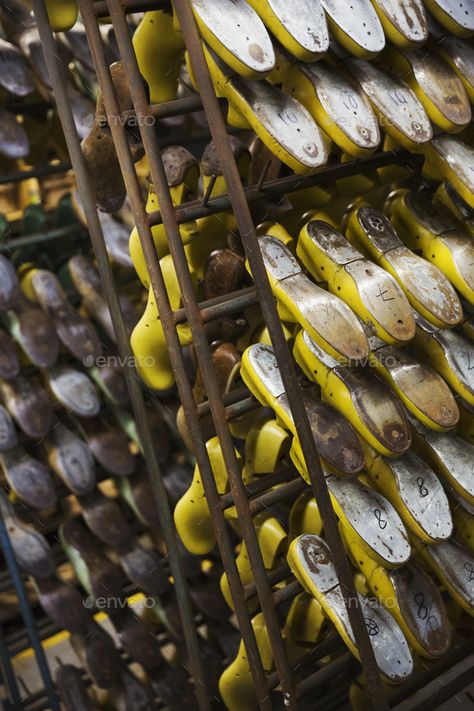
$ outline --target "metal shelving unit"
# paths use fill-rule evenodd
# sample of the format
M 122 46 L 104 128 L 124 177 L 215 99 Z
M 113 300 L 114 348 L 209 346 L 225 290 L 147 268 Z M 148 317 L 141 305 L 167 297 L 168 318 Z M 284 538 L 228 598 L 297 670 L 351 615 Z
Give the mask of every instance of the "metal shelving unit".
M 346 556 L 300 392 L 300 388 L 263 263 L 250 210 L 252 203 L 395 164 L 410 166 L 416 175 L 420 168 L 420 158 L 405 151 L 376 153 L 371 158 L 327 166 L 308 176 L 292 176 L 266 181 L 266 169 L 256 184 L 243 188 L 231 150 L 220 101 L 216 98 L 189 0 L 172 0 L 201 95 L 158 105 L 149 105 L 132 46 L 127 13 L 169 8 L 171 2 L 147 0 L 78 1 L 117 153 L 166 338 L 179 395 L 189 427 L 218 543 L 219 553 L 228 578 L 238 624 L 245 646 L 261 711 L 284 707 L 293 711 L 301 707 L 301 701 L 335 679 L 343 690 L 361 667 L 335 634 L 316 645 L 296 666 L 289 660 L 280 628 L 278 607 L 302 591 L 286 564 L 269 573 L 265 570 L 252 518 L 266 506 L 287 499 L 308 487 L 291 466 L 248 486 L 243 484 L 228 421 L 258 406 L 244 387 L 221 398 L 204 325 L 222 316 L 235 314 L 259 302 L 270 334 L 326 534 L 346 602 L 367 682 L 372 708 L 383 711 L 396 705 L 471 652 L 473 645 L 460 639 L 444 658 L 388 694 L 381 681 L 355 589 L 351 567 Z M 201 662 L 196 627 L 163 479 L 148 421 L 144 393 L 132 364 L 133 358 L 90 182 L 67 95 L 65 70 L 55 52 L 54 39 L 43 0 L 32 1 L 55 97 L 103 285 L 115 329 L 120 357 L 127 365 L 124 370 L 146 462 L 152 480 L 185 635 L 189 673 L 194 683 L 197 709 L 208 711 L 212 706 Z M 164 171 L 158 136 L 146 117 L 166 118 L 204 109 L 211 136 L 215 142 L 229 194 L 173 207 Z M 179 231 L 180 223 L 233 208 L 254 280 L 254 286 L 212 301 L 197 302 Z M 135 113 L 161 210 L 148 215 L 126 137 L 125 121 L 119 109 L 97 20 L 110 16 L 129 85 Z M 29 638 L 37 659 L 44 684 L 42 692 L 23 702 L 23 708 L 58 708 L 58 702 L 36 624 L 4 525 L 0 520 L 0 540 L 17 593 Z M 152 225 L 164 224 L 183 297 L 183 309 L 172 311 L 151 234 Z M 230 493 L 219 496 L 203 437 L 202 418 L 210 413 L 220 442 L 230 482 Z M 176 328 L 187 321 L 209 399 L 196 406 Z M 237 570 L 233 542 L 226 523 L 225 510 L 235 505 L 254 576 L 254 583 L 243 586 Z M 269 674 L 263 668 L 246 601 L 256 595 L 265 620 L 276 669 Z M 19 691 L 6 658 L 1 660 L 4 678 L 16 709 Z M 62 232 L 15 239 L 15 248 L 47 239 L 60 239 Z M 334 694 L 318 695 L 318 708 L 336 708 Z M 9 177 L 17 180 L 45 173 L 34 172 Z M 317 662 L 332 653 L 332 662 L 318 667 Z M 65 170 L 70 166 L 63 164 L 53 170 Z M 285 588 L 275 586 L 286 579 Z

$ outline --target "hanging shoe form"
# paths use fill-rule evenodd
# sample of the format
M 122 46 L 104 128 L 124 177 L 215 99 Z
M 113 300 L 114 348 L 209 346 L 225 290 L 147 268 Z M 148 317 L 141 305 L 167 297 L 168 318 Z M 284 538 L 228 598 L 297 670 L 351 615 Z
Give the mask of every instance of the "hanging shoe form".
M 5 158 L 14 160 L 27 157 L 30 152 L 30 145 L 27 133 L 22 125 L 13 113 L 0 107 L 0 154 Z
M 386 343 L 401 345 L 411 340 L 415 334 L 415 324 L 412 313 L 412 309 L 402 289 L 391 275 L 367 259 L 350 244 L 346 238 L 326 222 L 316 220 L 308 223 L 300 233 L 297 248 L 297 254 L 303 264 L 317 282 L 327 282 L 329 291 L 343 299 L 371 330 Z
M 303 272 L 301 266 L 286 246 L 275 237 L 264 236 L 259 239 L 259 243 L 272 290 L 278 301 L 280 315 L 284 320 L 295 323 L 306 329 L 317 342 L 334 357 L 355 361 L 365 358 L 368 354 L 367 340 L 360 324 L 351 309 L 339 298 L 329 294 L 323 289 L 312 282 Z
M 424 6 L 422 0 L 371 0 L 373 6 L 382 24 L 386 38 L 395 45 L 404 49 L 414 49 L 425 42 L 428 38 L 428 22 Z
M 20 371 L 20 363 L 19 354 L 17 349 L 10 337 L 6 331 L 0 330 L 0 379 L 5 380 L 10 380 L 18 376 Z
M 100 409 L 100 401 L 98 392 L 94 384 L 86 374 L 69 366 L 63 365 L 57 365 L 45 371 L 45 380 L 51 392 L 57 400 L 66 410 L 81 418 L 88 418 L 95 417 L 98 413 Z
M 20 429 L 31 439 L 40 439 L 48 433 L 51 427 L 53 414 L 50 399 L 45 391 L 35 379 L 21 375 L 9 381 L 0 382 L 0 395 L 6 407 Z
M 33 79 L 27 63 L 23 55 L 17 47 L 1 37 L 0 40 L 0 88 L 12 95 L 21 98 L 33 93 L 35 88 Z
M 360 445 L 354 431 L 345 418 L 330 405 L 319 400 L 313 391 L 303 390 L 303 397 L 310 421 L 313 435 L 318 452 L 337 473 L 351 476 L 359 472 L 363 466 L 363 458 Z M 255 344 L 246 350 L 242 358 L 241 376 L 248 388 L 261 404 L 274 410 L 278 420 L 294 435 L 293 446 L 296 452 L 301 450 L 296 429 L 289 406 L 286 392 L 281 378 L 273 349 L 263 344 Z M 310 481 L 305 469 L 300 472 L 305 480 Z
M 111 548 L 125 546 L 132 537 L 132 533 L 119 504 L 116 500 L 101 493 L 101 491 L 97 489 L 87 495 L 80 498 L 80 502 L 82 515 L 88 527 L 94 535 Z
M 438 186 L 433 198 L 433 202 L 440 211 L 447 211 L 461 224 L 463 229 L 472 237 L 474 237 L 474 209 L 462 198 L 449 181 L 445 181 Z
M 273 68 L 275 63 L 275 55 L 270 37 L 260 17 L 245 0 L 192 0 L 192 5 L 197 23 L 203 38 L 212 49 L 234 72 L 249 79 L 260 79 L 267 75 Z
M 12 310 L 7 312 L 6 319 L 11 335 L 34 365 L 41 369 L 50 367 L 56 362 L 59 352 L 59 342 L 53 322 L 49 316 L 38 306 L 34 304 L 21 295 L 19 300 Z
M 470 37 L 474 32 L 474 4 L 473 0 L 465 0 L 462 2 L 453 2 L 450 0 L 424 0 L 427 9 L 443 26 L 449 33 L 459 37 Z
M 88 445 L 94 457 L 102 468 L 114 476 L 121 477 L 128 476 L 135 471 L 136 461 L 131 451 L 129 440 L 123 436 L 122 430 L 108 423 L 106 419 L 99 418 L 85 418 L 77 421 L 77 425 Z
M 45 0 L 46 9 L 51 27 L 54 32 L 63 32 L 72 28 L 76 21 L 78 16 L 78 8 L 76 0 Z
M 12 418 L 8 411 L 0 404 L 0 451 L 8 451 L 17 445 L 17 435 Z
M 329 49 L 329 36 L 325 14 L 320 0 L 293 0 L 289 3 L 285 0 L 249 0 L 249 3 L 260 16 L 268 29 L 285 49 L 300 61 L 315 61 Z
M 370 0 L 361 0 L 349 4 L 344 0 L 321 0 L 326 13 L 329 29 L 332 35 L 347 51 L 355 56 L 363 58 L 373 58 L 385 47 L 385 37 L 382 25 Z
M 51 474 L 42 463 L 28 455 L 22 447 L 18 446 L 6 452 L 0 452 L 0 466 L 7 482 L 14 494 L 27 505 L 37 509 L 45 509 L 55 506 L 57 499 L 57 494 Z
M 67 664 L 60 664 L 55 676 L 55 683 L 58 689 L 59 695 L 65 711 L 98 711 L 98 708 L 88 694 L 82 670 L 75 666 Z
M 448 498 L 440 480 L 431 467 L 410 450 L 398 458 L 384 458 L 369 446 L 365 446 L 365 460 L 368 473 L 373 486 L 390 501 L 409 530 L 425 543 L 437 543 L 448 539 L 453 531 L 453 522 Z
M 436 40 L 433 44 L 433 50 L 437 52 L 452 68 L 462 82 L 467 92 L 470 101 L 474 104 L 474 50 L 468 42 L 451 35 L 443 35 L 442 38 L 434 35 Z
M 86 627 L 83 631 L 70 636 L 71 645 L 87 674 L 99 689 L 108 689 L 118 683 L 120 674 L 120 650 L 116 647 L 112 638 L 98 622 L 91 618 Z M 93 608 L 93 601 L 86 599 L 88 604 Z
M 437 327 L 442 328 L 449 328 L 460 323 L 463 313 L 461 304 L 454 288 L 449 280 L 437 267 L 416 254 L 405 246 L 398 236 L 389 220 L 382 212 L 366 205 L 352 209 L 347 222 L 347 237 L 351 243 L 368 254 L 378 265 L 390 273 L 397 281 L 405 293 L 413 308 Z
M 303 329 L 296 338 L 293 352 L 296 361 L 308 378 L 318 383 L 322 391 L 322 397 L 333 405 L 344 415 L 363 438 L 380 453 L 386 456 L 397 456 L 408 450 L 412 441 L 411 431 L 402 404 L 394 394 L 377 376 L 365 369 L 347 367 L 339 365 L 338 361 L 326 355 Z
M 307 592 L 315 597 L 328 617 L 335 626 L 348 648 L 355 657 L 359 659 L 359 654 L 347 613 L 341 588 L 339 584 L 329 548 L 326 542 L 320 537 L 309 534 L 295 539 L 289 547 L 288 562 L 295 576 Z M 365 597 L 359 594 L 359 599 L 379 670 L 385 678 L 393 683 L 401 683 L 409 677 L 413 670 L 413 660 L 404 634 L 392 616 L 381 606 L 375 606 Z
M 442 134 L 432 139 L 425 147 L 423 151 L 426 158 L 422 173 L 427 177 L 436 180 L 447 180 L 451 182 L 456 190 L 472 209 L 474 206 L 474 149 L 457 137 L 447 134 Z
M 46 456 L 49 465 L 70 491 L 79 496 L 90 493 L 94 489 L 96 482 L 96 475 L 94 462 L 89 448 L 85 442 L 61 422 L 57 421 L 53 425 L 49 434 L 42 443 L 42 448 Z

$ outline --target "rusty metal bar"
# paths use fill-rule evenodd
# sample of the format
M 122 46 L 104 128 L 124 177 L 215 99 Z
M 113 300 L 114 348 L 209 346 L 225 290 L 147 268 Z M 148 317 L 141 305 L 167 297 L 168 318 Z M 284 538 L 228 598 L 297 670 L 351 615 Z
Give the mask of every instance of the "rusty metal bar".
M 193 620 L 193 614 L 178 548 L 174 526 L 162 474 L 155 451 L 142 390 L 132 364 L 133 360 L 128 337 L 99 219 L 85 161 L 68 99 L 65 73 L 57 55 L 52 31 L 49 22 L 44 0 L 34 0 L 33 6 L 47 65 L 54 91 L 54 98 L 57 105 L 85 212 L 104 291 L 110 310 L 122 362 L 129 364 L 124 371 L 146 463 L 150 475 L 174 582 L 177 601 L 182 620 L 190 670 L 195 683 L 195 689 L 200 708 L 207 711 L 210 707 L 205 684 L 196 629 Z
M 314 440 L 289 349 L 283 331 L 266 272 L 246 197 L 232 152 L 229 139 L 204 55 L 200 37 L 189 0 L 173 0 L 173 6 L 182 30 L 196 82 L 201 94 L 211 133 L 214 139 L 240 232 L 257 290 L 264 317 L 267 324 L 294 420 L 299 436 L 312 487 L 322 516 L 326 537 L 331 550 L 349 618 L 367 678 L 373 708 L 382 711 L 389 708 L 355 587 L 352 571 L 345 552 Z M 268 628 L 270 641 L 278 646 L 274 650 L 276 667 L 279 672 L 285 701 L 291 707 L 295 704 L 293 679 L 288 679 L 289 668 L 288 661 L 283 649 L 284 660 L 277 656 L 280 636 L 274 636 L 274 628 Z M 260 571 L 253 568 L 260 563 L 261 556 L 257 556 L 255 564 L 250 549 L 249 554 L 258 589 Z M 262 610 L 266 619 L 265 608 L 262 603 Z M 211 401 L 213 395 L 208 391 Z M 218 391 L 215 397 L 219 399 Z
M 203 323 L 207 323 L 213 320 L 238 313 L 249 307 L 258 303 L 257 295 L 255 287 L 247 287 L 249 288 L 239 290 L 224 297 L 219 297 L 197 304 L 200 310 Z M 183 308 L 174 312 L 174 319 L 176 325 L 187 321 L 186 310 L 187 309 Z
M 358 159 L 344 163 L 333 164 L 308 175 L 292 175 L 266 182 L 260 186 L 253 186 L 243 189 L 248 205 L 261 200 L 288 194 L 300 190 L 315 186 L 324 186 L 334 181 L 359 174 L 362 170 L 366 172 L 393 164 L 408 165 L 421 163 L 420 156 L 411 154 L 406 150 L 379 152 L 368 158 Z M 232 198 L 228 193 L 210 199 L 205 206 L 199 199 L 176 207 L 176 218 L 179 224 L 191 221 L 217 213 L 227 211 L 232 208 Z M 155 211 L 148 214 L 148 220 L 152 226 L 163 223 L 160 211 Z
M 242 584 L 237 570 L 233 548 L 228 533 L 213 475 L 203 438 L 176 330 L 170 312 L 170 307 L 161 269 L 153 242 L 139 183 L 134 168 L 123 125 L 116 121 L 110 121 L 111 117 L 119 115 L 119 108 L 109 70 L 106 64 L 102 43 L 91 3 L 86 0 L 79 0 L 81 13 L 86 29 L 113 137 L 149 272 L 176 378 L 178 390 L 195 448 L 195 455 L 201 474 L 220 551 L 228 577 L 241 632 L 246 641 L 246 648 L 254 680 L 258 700 L 262 709 L 271 709 L 271 704 L 267 692 L 266 679 L 248 612 L 243 596 Z M 132 98 L 139 91 L 139 102 L 134 102 L 137 116 L 143 117 L 147 112 L 146 99 L 123 10 L 119 3 L 110 3 L 109 8 L 113 14 L 115 32 L 125 66 L 128 71 Z M 153 155 L 147 150 L 149 157 L 154 157 L 157 161 L 151 161 L 152 175 L 163 212 L 171 246 L 177 241 L 182 248 L 178 228 L 173 223 L 173 209 L 155 136 L 153 131 Z M 182 294 L 185 305 L 189 305 L 189 294 Z M 198 311 L 196 302 L 193 307 Z M 147 126 L 141 126 L 143 132 Z
M 250 509 L 252 516 L 254 516 L 266 508 L 275 504 L 284 499 L 301 493 L 307 489 L 307 485 L 301 477 L 289 482 L 275 489 L 272 489 L 251 500 L 250 505 Z
M 227 470 L 229 483 L 235 502 L 239 518 L 239 525 L 247 550 L 257 588 L 260 604 L 271 643 L 275 665 L 279 671 L 284 700 L 289 709 L 296 709 L 296 695 L 283 639 L 266 574 L 256 532 L 253 523 L 239 464 L 225 414 L 211 352 L 203 325 L 190 272 L 176 219 L 174 209 L 154 128 L 145 121 L 148 109 L 146 93 L 131 42 L 129 29 L 122 9 L 116 0 L 107 0 L 118 44 L 130 87 L 131 95 L 137 117 L 143 144 L 148 157 L 151 176 L 164 219 L 170 251 L 180 283 L 182 297 L 193 338 L 193 345 L 201 370 L 204 385 L 208 394 L 212 416 Z M 174 6 L 180 21 L 188 50 L 192 48 L 192 39 L 187 33 L 180 12 L 180 5 L 176 2 Z M 222 115 L 216 98 L 216 106 L 222 120 Z M 154 286 L 153 275 L 150 270 L 151 281 Z M 207 102 L 204 94 L 203 103 Z
M 298 684 L 298 696 L 301 697 L 308 693 L 311 690 L 334 678 L 336 674 L 342 671 L 348 666 L 354 668 L 358 663 L 350 652 L 346 652 L 330 664 L 315 672 Z
M 124 0 L 123 4 L 124 12 L 128 14 L 155 10 L 170 9 L 170 0 Z M 107 2 L 104 0 L 94 1 L 94 11 L 97 18 L 109 17 L 109 10 L 107 6 Z

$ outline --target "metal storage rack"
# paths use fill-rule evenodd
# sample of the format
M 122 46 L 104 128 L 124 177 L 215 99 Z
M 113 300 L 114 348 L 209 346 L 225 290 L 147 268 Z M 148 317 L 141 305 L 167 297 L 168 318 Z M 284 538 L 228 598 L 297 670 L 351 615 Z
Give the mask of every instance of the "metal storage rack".
M 173 0 L 201 96 L 149 106 L 136 61 L 126 16 L 133 12 L 170 8 L 169 0 L 78 0 L 79 10 L 84 24 L 117 153 L 165 333 L 180 399 L 186 416 L 211 513 L 220 555 L 229 581 L 239 627 L 247 652 L 261 711 L 278 708 L 299 709 L 300 700 L 330 680 L 338 683 L 353 677 L 358 665 L 336 634 L 315 646 L 298 664 L 298 674 L 287 655 L 278 620 L 278 607 L 302 590 L 295 580 L 281 589 L 274 586 L 292 576 L 286 564 L 268 574 L 265 569 L 251 518 L 259 511 L 307 487 L 291 466 L 247 487 L 243 484 L 228 424 L 230 419 L 257 406 L 246 390 L 241 388 L 221 398 L 203 325 L 223 315 L 234 314 L 255 303 L 259 302 L 270 334 L 298 432 L 311 481 L 346 602 L 357 600 L 350 564 L 346 556 L 302 399 L 295 371 L 265 271 L 249 207 L 254 202 L 397 163 L 419 170 L 419 159 L 405 151 L 378 153 L 367 159 L 329 166 L 311 175 L 266 180 L 266 167 L 256 184 L 243 188 L 231 150 L 220 104 L 215 95 L 189 0 Z M 168 189 L 157 135 L 145 116 L 161 118 L 192 112 L 203 107 L 230 194 L 174 207 Z M 180 223 L 233 208 L 256 286 L 207 302 L 197 303 L 179 232 Z M 130 364 L 132 355 L 91 187 L 67 95 L 64 68 L 55 52 L 54 39 L 43 0 L 32 1 L 58 108 L 105 293 L 110 308 L 121 359 Z M 190 675 L 195 683 L 196 707 L 204 711 L 213 707 L 204 679 L 192 609 L 180 560 L 172 518 L 147 419 L 144 394 L 132 365 L 126 366 L 125 374 L 161 519 L 186 640 Z M 136 116 L 161 209 L 160 213 L 147 214 L 126 137 L 99 30 L 98 18 L 110 15 L 127 76 Z M 348 612 L 358 646 L 373 708 L 381 711 L 396 705 L 471 653 L 471 644 L 461 640 L 445 657 L 387 695 L 380 678 L 362 614 L 358 605 L 348 604 Z M 58 702 L 38 633 L 4 524 L 0 520 L 0 540 L 20 602 L 21 610 L 46 688 L 19 704 L 19 691 L 6 654 L 0 660 L 14 708 L 58 708 Z M 150 227 L 163 222 L 168 235 L 170 250 L 180 283 L 184 307 L 178 311 L 171 310 Z M 211 412 L 229 475 L 230 494 L 218 495 L 202 432 L 201 418 Z M 199 405 L 195 403 L 176 329 L 182 322 L 188 322 L 209 401 Z M 224 513 L 231 506 L 235 506 L 254 575 L 254 583 L 243 587 L 236 566 L 234 552 Z M 246 603 L 256 593 L 265 620 L 275 663 L 275 671 L 269 674 L 263 668 Z M 466 683 L 460 676 L 443 694 L 447 699 Z M 318 661 L 329 654 L 338 654 L 330 663 L 315 669 Z M 321 708 L 334 708 L 334 699 L 329 694 Z

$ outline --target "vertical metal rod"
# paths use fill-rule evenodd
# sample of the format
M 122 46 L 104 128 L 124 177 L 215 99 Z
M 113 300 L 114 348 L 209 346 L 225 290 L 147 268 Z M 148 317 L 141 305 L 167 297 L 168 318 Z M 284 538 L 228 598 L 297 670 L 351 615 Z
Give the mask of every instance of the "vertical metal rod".
M 195 448 L 194 452 L 200 471 L 219 548 L 227 574 L 240 630 L 244 639 L 260 707 L 266 710 L 272 708 L 267 688 L 267 683 L 253 630 L 244 598 L 242 583 L 236 565 L 234 552 L 227 528 L 197 413 L 197 409 L 189 382 L 160 265 L 154 244 L 140 188 L 122 123 L 112 118 L 120 115 L 120 110 L 109 70 L 106 63 L 101 38 L 90 2 L 86 0 L 79 0 L 79 6 L 86 31 L 120 164 L 150 276 L 154 295 L 158 306 L 179 393 Z M 120 28 L 115 27 L 116 35 L 120 36 Z M 128 41 L 132 49 L 127 26 Z M 137 75 L 141 85 L 142 79 Z
M 254 525 L 242 477 L 219 388 L 208 341 L 180 234 L 155 131 L 146 119 L 149 107 L 143 81 L 139 71 L 137 60 L 130 39 L 130 32 L 119 0 L 107 0 L 117 40 L 127 77 L 141 135 L 148 158 L 151 175 L 166 229 L 170 251 L 178 276 L 188 321 L 193 337 L 193 344 L 204 382 L 216 431 L 228 472 L 229 484 L 233 494 L 239 518 L 239 527 L 246 545 L 261 607 L 271 644 L 276 667 L 279 673 L 281 686 L 286 706 L 291 710 L 297 707 L 296 690 L 281 630 Z
M 352 571 L 345 552 L 315 443 L 297 379 L 292 359 L 283 331 L 267 276 L 254 226 L 231 148 L 225 124 L 217 99 L 202 47 L 201 40 L 189 0 L 173 0 L 173 6 L 183 34 L 193 70 L 203 102 L 211 133 L 215 143 L 242 239 L 259 297 L 263 313 L 272 341 L 303 452 L 312 487 L 322 515 L 325 533 L 332 553 L 350 621 L 367 679 L 369 692 L 374 709 L 381 711 L 389 708 L 355 587 Z
M 122 362 L 129 364 L 124 371 L 148 471 L 150 476 L 161 523 L 180 614 L 182 619 L 190 671 L 195 683 L 195 689 L 200 709 L 207 711 L 210 707 L 204 679 L 200 650 L 185 578 L 176 540 L 176 534 L 161 470 L 157 459 L 140 382 L 132 365 L 133 358 L 110 263 L 89 180 L 88 173 L 67 95 L 65 74 L 56 52 L 52 31 L 50 27 L 44 0 L 33 0 L 33 6 L 58 109 L 82 202 L 85 212 L 104 291 L 110 310 Z
M 16 558 L 4 520 L 3 515 L 0 513 L 0 542 L 4 555 L 19 601 L 20 609 L 33 650 L 35 654 L 37 664 L 44 683 L 46 692 L 52 711 L 60 711 L 60 707 L 53 683 L 47 659 L 40 640 L 33 615 L 16 559 Z
M 21 708 L 21 699 L 15 674 L 12 665 L 10 655 L 7 648 L 2 626 L 0 626 L 0 661 L 2 668 L 2 675 L 8 689 L 10 698 L 14 708 L 18 709 Z

